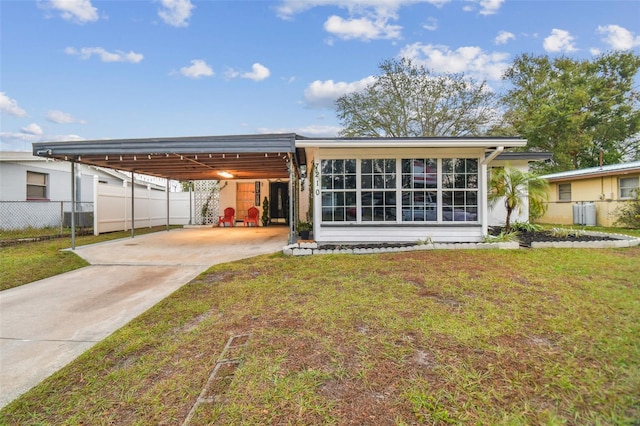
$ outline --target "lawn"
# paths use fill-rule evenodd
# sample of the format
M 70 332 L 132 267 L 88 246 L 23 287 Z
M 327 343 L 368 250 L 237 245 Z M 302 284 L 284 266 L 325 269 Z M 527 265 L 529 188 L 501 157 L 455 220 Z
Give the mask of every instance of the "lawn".
M 70 251 L 62 251 L 71 247 L 71 240 L 69 236 L 58 238 L 53 238 L 40 241 L 21 243 L 0 247 L 0 290 L 4 290 L 80 268 L 88 265 L 88 263 Z M 76 246 L 101 242 L 121 238 L 131 237 L 130 231 L 122 231 L 102 234 L 98 236 L 86 235 L 76 237 Z M 28 230 L 24 232 L 11 232 L 3 231 L 0 235 L 0 240 L 23 238 L 44 235 L 42 230 Z M 142 228 L 135 231 L 135 235 L 141 235 L 152 232 L 164 231 L 167 227 L 162 227 Z
M 368 255 L 338 255 L 287 257 L 277 254 L 214 266 L 1 411 L 0 424 L 182 425 L 201 393 L 205 397 L 193 412 L 189 424 L 399 424 L 637 424 L 640 414 L 640 247 L 624 249 L 547 249 L 500 251 L 476 251 L 450 250 Z M 225 344 L 236 341 L 246 343 L 225 350 Z M 222 354 L 228 362 L 215 366 Z

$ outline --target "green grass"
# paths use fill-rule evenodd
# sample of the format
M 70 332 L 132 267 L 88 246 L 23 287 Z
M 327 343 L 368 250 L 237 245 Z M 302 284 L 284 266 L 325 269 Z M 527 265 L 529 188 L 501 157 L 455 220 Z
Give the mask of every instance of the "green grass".
M 640 418 L 640 291 L 638 278 L 640 247 L 624 249 L 545 249 L 506 251 L 432 251 L 371 255 L 333 255 L 302 257 L 271 255 L 215 266 L 100 343 L 66 367 L 0 411 L 0 424 L 135 424 L 140 425 L 181 424 L 198 397 L 229 338 L 250 332 L 247 347 L 235 354 L 242 360 L 235 372 L 220 376 L 208 393 L 213 401 L 199 406 L 190 425 L 221 424 L 603 424 L 631 425 Z
M 72 252 L 63 250 L 71 247 L 71 241 L 69 237 L 64 237 L 0 247 L 0 290 L 4 290 L 80 268 L 88 265 L 88 263 Z M 76 246 L 129 237 L 131 231 L 123 231 L 103 234 L 97 236 L 89 235 L 76 237 Z M 28 238 L 33 235 L 43 235 L 41 231 L 29 231 L 20 233 L 15 232 L 11 233 L 11 238 Z M 165 230 L 166 227 L 139 228 L 134 232 L 138 235 Z

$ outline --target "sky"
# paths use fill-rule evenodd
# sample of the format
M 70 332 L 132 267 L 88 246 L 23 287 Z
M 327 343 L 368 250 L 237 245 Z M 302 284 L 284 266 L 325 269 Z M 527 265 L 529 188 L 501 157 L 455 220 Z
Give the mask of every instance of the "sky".
M 521 54 L 564 56 L 587 61 L 612 50 L 640 52 L 640 1 L 579 0 L 262 0 L 258 1 L 134 0 L 0 0 L 0 151 L 31 151 L 32 142 L 52 141 L 193 136 L 294 132 L 307 137 L 333 137 L 341 130 L 334 103 L 339 96 L 360 90 L 375 79 L 382 61 L 405 57 L 436 72 L 462 73 L 487 82 L 492 89 L 500 93 L 508 87 L 500 75 Z

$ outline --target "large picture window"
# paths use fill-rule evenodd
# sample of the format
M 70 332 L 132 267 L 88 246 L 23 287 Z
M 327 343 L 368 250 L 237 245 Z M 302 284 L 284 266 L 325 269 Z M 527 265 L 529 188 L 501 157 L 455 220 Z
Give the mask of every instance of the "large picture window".
M 356 160 L 350 159 L 345 160 L 340 159 L 336 160 L 322 160 L 321 165 L 321 201 L 322 221 L 335 222 L 355 221 L 357 205 L 356 198 L 357 193 L 356 168 Z
M 320 164 L 321 202 L 321 214 L 323 222 L 353 222 L 357 223 L 376 222 L 434 222 L 478 222 L 478 195 L 479 177 L 478 158 L 423 158 L 393 159 L 332 160 L 322 160 Z
M 46 174 L 28 171 L 27 172 L 27 183 L 26 188 L 27 196 L 27 200 L 42 200 L 48 198 L 48 192 L 47 188 L 48 182 L 48 175 Z

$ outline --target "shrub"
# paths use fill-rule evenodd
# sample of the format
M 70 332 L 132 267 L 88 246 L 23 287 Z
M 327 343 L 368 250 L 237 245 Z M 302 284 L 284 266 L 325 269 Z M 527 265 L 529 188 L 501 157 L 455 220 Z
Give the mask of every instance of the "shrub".
M 640 228 L 640 194 L 635 200 L 626 202 L 620 207 L 616 210 L 617 218 L 614 224 L 617 226 L 620 226 L 634 228 Z
M 524 232 L 538 232 L 542 230 L 543 228 L 541 225 L 529 223 L 530 222 L 521 222 L 517 221 L 519 222 L 515 222 L 511 225 L 512 230 Z

